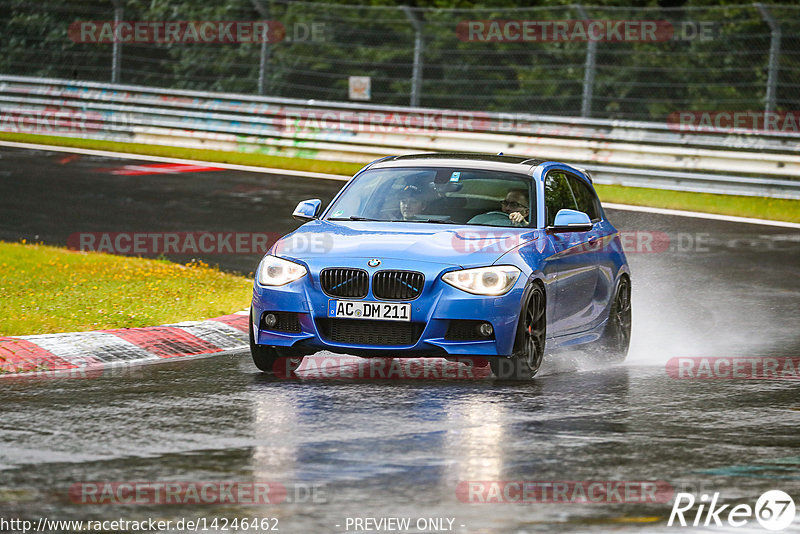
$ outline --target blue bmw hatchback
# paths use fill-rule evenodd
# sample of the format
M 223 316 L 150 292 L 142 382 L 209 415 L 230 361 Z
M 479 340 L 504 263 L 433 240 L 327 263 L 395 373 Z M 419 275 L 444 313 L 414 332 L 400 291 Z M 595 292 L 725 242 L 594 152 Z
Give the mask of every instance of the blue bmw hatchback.
M 323 350 L 365 357 L 444 357 L 450 359 L 475 358 L 488 362 L 497 378 L 527 379 L 536 375 L 544 355 L 566 347 L 591 349 L 613 362 L 626 358 L 631 330 L 630 273 L 618 234 L 606 217 L 587 173 L 562 163 L 517 157 L 465 154 L 423 154 L 382 158 L 366 166 L 349 181 L 323 211 L 320 200 L 301 201 L 292 216 L 307 223 L 276 242 L 260 262 L 256 272 L 250 318 L 250 347 L 256 367 L 270 373 L 279 361 L 295 370 L 304 356 Z

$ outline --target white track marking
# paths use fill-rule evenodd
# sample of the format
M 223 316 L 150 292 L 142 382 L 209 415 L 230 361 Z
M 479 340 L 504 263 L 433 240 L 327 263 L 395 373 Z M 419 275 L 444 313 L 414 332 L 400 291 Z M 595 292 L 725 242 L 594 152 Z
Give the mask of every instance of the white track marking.
M 165 357 L 111 333 L 105 332 L 81 332 L 18 336 L 11 336 L 29 342 L 65 361 L 77 366 L 78 370 L 100 370 L 123 366 L 127 367 L 152 363 L 233 354 L 247 349 L 247 333 L 220 321 L 206 320 L 204 321 L 188 321 L 180 323 L 160 326 L 179 329 L 205 341 L 213 351 L 198 354 L 186 353 Z M 64 369 L 54 370 L 44 369 L 40 370 L 0 374 L 0 379 L 17 376 L 51 376 L 70 375 L 76 369 Z
M 109 364 L 115 361 L 132 361 L 158 359 L 157 355 L 149 352 L 139 346 L 112 334 L 101 332 L 77 332 L 75 333 L 66 333 L 23 336 L 15 336 L 33 343 L 62 359 L 82 367 L 100 364 Z

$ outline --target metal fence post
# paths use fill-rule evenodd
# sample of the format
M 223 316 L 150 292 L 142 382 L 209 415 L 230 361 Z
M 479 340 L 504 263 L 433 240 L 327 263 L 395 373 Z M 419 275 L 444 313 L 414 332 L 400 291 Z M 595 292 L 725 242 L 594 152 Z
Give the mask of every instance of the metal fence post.
M 422 82 L 423 44 L 423 25 L 417 14 L 408 6 L 402 6 L 402 9 L 414 28 L 415 32 L 414 57 L 413 62 L 411 91 L 410 102 L 410 107 L 419 107 L 422 89 L 421 86 Z
M 266 78 L 270 51 L 267 40 L 266 38 L 261 42 L 259 63 L 258 86 L 258 95 L 265 95 L 266 91 Z M 263 5 L 260 0 L 251 0 L 251 3 L 265 21 L 269 21 L 269 10 L 265 7 Z
M 583 83 L 581 111 L 581 117 L 590 117 L 592 112 L 593 90 L 596 66 L 596 61 L 597 41 L 592 40 L 588 40 Z M 590 20 L 582 5 L 576 3 L 573 7 L 578 11 L 580 18 L 586 21 Z
M 769 114 L 775 111 L 776 103 L 776 96 L 779 66 L 780 44 L 782 35 L 780 26 L 778 22 L 764 5 L 760 3 L 756 3 L 755 5 L 771 29 L 771 38 L 767 85 L 765 99 L 765 113 Z
M 121 71 L 121 62 L 122 44 L 116 37 L 119 25 L 123 18 L 123 9 L 122 0 L 112 0 L 114 8 L 114 38 L 112 46 L 112 64 L 111 83 L 119 83 Z
M 269 55 L 269 49 L 268 44 L 265 39 L 261 44 L 259 66 L 258 89 L 258 95 L 265 95 L 266 91 L 265 86 L 265 80 L 266 76 L 267 66 Z

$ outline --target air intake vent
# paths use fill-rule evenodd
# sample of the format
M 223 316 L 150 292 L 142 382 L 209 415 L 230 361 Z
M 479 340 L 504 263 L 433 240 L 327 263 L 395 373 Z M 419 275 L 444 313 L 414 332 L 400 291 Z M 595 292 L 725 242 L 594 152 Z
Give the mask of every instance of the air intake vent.
M 387 300 L 411 300 L 417 298 L 421 293 L 424 283 L 424 277 L 423 273 L 410 271 L 399 271 L 387 270 L 378 272 L 373 275 L 373 295 L 377 298 Z
M 332 268 L 322 270 L 320 274 L 320 280 L 323 291 L 330 296 L 350 298 L 362 298 L 367 295 L 369 281 L 367 272 L 359 269 L 341 268 Z
M 421 323 L 344 319 L 318 319 L 317 323 L 324 337 L 334 342 L 357 345 L 384 346 L 407 346 L 414 345 L 420 337 L 425 325 Z

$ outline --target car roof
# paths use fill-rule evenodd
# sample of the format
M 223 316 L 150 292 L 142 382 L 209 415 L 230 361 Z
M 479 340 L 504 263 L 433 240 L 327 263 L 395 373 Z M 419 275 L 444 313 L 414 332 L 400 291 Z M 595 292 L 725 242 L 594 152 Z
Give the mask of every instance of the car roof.
M 426 153 L 398 156 L 391 156 L 377 161 L 368 166 L 371 169 L 415 166 L 426 167 L 460 167 L 468 163 L 470 168 L 476 169 L 512 172 L 528 174 L 537 166 L 547 160 L 515 156 L 496 155 L 465 153 Z

